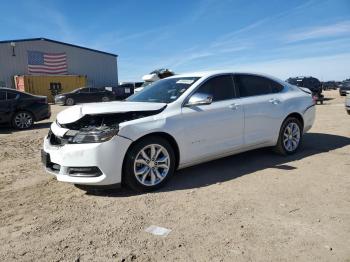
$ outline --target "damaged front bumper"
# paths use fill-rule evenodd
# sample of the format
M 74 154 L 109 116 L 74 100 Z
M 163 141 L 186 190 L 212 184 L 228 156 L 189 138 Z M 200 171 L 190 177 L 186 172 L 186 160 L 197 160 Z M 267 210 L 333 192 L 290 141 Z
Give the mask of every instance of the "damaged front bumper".
M 105 142 L 99 143 L 71 144 L 67 143 L 52 143 L 53 139 L 61 139 L 59 135 L 65 133 L 66 129 L 60 127 L 54 122 L 50 128 L 55 132 L 45 137 L 42 155 L 42 160 L 44 164 L 46 171 L 56 176 L 57 180 L 60 181 L 84 185 L 109 185 L 121 183 L 122 177 L 122 168 L 124 157 L 132 141 L 126 138 L 116 135 L 110 140 Z
M 107 106 L 99 104 L 73 106 L 63 111 L 58 114 L 56 122 L 52 123 L 49 134 L 45 137 L 42 155 L 42 159 L 46 170 L 57 177 L 57 180 L 76 184 L 85 185 L 107 186 L 121 183 L 123 161 L 129 147 L 133 141 L 126 137 L 118 135 L 119 131 L 120 123 L 158 114 L 167 106 L 165 104 L 121 102 L 112 102 Z M 128 105 L 134 109 L 128 109 Z M 142 110 L 143 107 L 148 110 Z

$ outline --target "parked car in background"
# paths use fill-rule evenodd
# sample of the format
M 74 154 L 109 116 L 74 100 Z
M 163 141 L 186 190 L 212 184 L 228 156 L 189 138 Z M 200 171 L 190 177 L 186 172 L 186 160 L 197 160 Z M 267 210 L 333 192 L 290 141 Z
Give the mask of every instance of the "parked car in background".
M 134 83 L 135 87 L 135 88 L 139 88 L 139 87 L 143 86 L 144 82 L 143 81 L 141 82 L 136 82 Z
M 143 84 L 139 87 L 134 89 L 134 93 L 140 92 L 141 91 L 147 86 L 153 83 L 154 82 L 148 81 L 147 81 L 143 82 Z
M 350 91 L 350 80 L 345 80 L 347 81 L 343 81 L 340 86 L 339 89 L 339 93 L 342 97 L 343 96 L 347 95 L 347 92 Z
M 124 101 L 117 101 L 106 104 L 88 104 L 72 107 L 59 113 L 44 141 L 42 160 L 47 171 L 55 176 L 60 181 L 83 185 L 105 186 L 123 183 L 137 191 L 151 191 L 163 186 L 174 173 L 178 169 L 256 148 L 273 146 L 276 151 L 284 155 L 294 154 L 298 149 L 304 133 L 312 127 L 315 116 L 315 105 L 309 90 L 289 84 L 273 77 L 246 73 L 216 72 L 207 72 L 178 75 L 160 80 Z
M 145 82 L 121 82 L 115 90 L 116 90 L 117 98 L 118 100 L 122 100 L 128 97 L 134 93 L 136 89 L 140 88 L 143 84 Z
M 47 102 L 47 97 L 43 96 L 37 96 L 7 88 L 0 88 L 0 124 L 9 124 L 13 127 L 17 129 L 27 129 L 32 127 L 35 122 L 50 118 L 51 114 L 50 106 Z
M 144 87 L 145 87 L 161 79 L 162 79 L 175 75 L 175 73 L 171 70 L 162 68 L 153 71 L 148 74 L 145 75 L 141 78 L 145 81 L 144 82 L 140 87 L 135 89 L 134 92 L 135 93 L 142 91 Z
M 61 104 L 70 106 L 74 105 L 78 103 L 101 102 L 107 102 L 115 99 L 115 96 L 112 91 L 108 90 L 105 89 L 107 88 L 92 88 L 85 87 L 74 90 L 72 92 L 60 94 L 55 96 L 55 103 L 57 104 Z
M 322 105 L 323 103 L 324 96 L 322 94 L 322 84 L 317 78 L 311 77 L 306 77 L 300 76 L 302 77 L 296 77 L 287 79 L 286 81 L 291 84 L 299 87 L 303 87 L 309 89 L 312 93 L 313 97 L 316 102 L 320 102 Z
M 339 82 L 333 81 L 325 81 L 327 82 L 322 82 L 322 86 L 323 90 L 336 90 L 338 88 Z
M 348 114 L 350 115 L 350 91 L 348 91 L 347 94 L 345 102 L 345 107 Z

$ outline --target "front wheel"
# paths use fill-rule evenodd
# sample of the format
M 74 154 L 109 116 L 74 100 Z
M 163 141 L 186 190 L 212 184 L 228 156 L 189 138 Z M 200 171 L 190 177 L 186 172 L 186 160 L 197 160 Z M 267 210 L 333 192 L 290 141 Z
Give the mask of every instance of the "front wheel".
M 157 189 L 163 186 L 168 181 L 175 171 L 175 158 L 174 151 L 168 141 L 161 137 L 153 136 L 141 140 L 131 147 L 126 156 L 124 168 L 124 176 L 125 182 L 132 190 L 139 192 L 149 192 Z
M 72 106 L 76 103 L 75 102 L 73 98 L 67 98 L 65 102 L 66 105 L 68 106 Z
M 102 102 L 106 102 L 110 101 L 109 97 L 105 96 L 103 97 L 102 98 Z
M 282 124 L 277 144 L 275 147 L 275 151 L 280 154 L 285 155 L 289 155 L 295 153 L 298 149 L 301 143 L 302 137 L 302 125 L 300 121 L 296 118 L 294 117 L 288 117 Z

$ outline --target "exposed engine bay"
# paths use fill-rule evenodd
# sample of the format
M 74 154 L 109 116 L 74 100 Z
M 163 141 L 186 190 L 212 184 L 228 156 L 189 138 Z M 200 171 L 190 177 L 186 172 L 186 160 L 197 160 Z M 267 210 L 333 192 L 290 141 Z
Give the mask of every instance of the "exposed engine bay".
M 98 143 L 103 142 L 109 140 L 118 133 L 119 129 L 119 124 L 123 122 L 129 121 L 146 117 L 158 114 L 164 110 L 166 106 L 164 107 L 158 110 L 142 111 L 126 112 L 110 113 L 91 115 L 86 115 L 74 122 L 65 124 L 61 124 L 56 121 L 56 123 L 59 127 L 68 129 L 68 130 L 63 137 L 57 137 L 50 129 L 48 136 L 52 145 L 63 145 L 69 143 Z

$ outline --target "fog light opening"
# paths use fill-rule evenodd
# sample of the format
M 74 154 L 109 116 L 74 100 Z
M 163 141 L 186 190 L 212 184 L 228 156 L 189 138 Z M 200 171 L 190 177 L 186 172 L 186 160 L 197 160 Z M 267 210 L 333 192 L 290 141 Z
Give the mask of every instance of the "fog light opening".
M 69 167 L 68 172 L 69 176 L 78 177 L 97 177 L 101 175 L 103 175 L 102 174 L 101 170 L 97 167 Z

